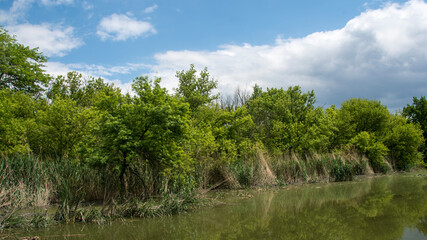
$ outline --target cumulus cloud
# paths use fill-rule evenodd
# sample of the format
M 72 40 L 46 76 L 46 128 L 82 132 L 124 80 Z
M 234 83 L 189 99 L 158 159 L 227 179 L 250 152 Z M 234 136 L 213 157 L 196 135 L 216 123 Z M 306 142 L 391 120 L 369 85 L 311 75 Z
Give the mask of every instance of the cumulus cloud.
M 39 47 L 40 51 L 49 56 L 63 56 L 70 51 L 83 45 L 83 41 L 79 38 L 74 36 L 74 30 L 72 26 L 64 27 L 60 25 L 56 25 L 44 23 L 40 25 L 26 24 L 22 24 L 10 26 L 7 27 L 10 32 L 16 36 L 18 41 L 23 44 L 32 47 Z
M 427 4 L 420 0 L 412 0 L 404 4 L 389 4 L 380 9 L 374 10 L 368 10 L 348 22 L 343 28 L 332 31 L 314 33 L 302 38 L 292 39 L 277 38 L 274 45 L 222 45 L 215 51 L 169 51 L 155 55 L 156 63 L 152 69 L 153 74 L 163 77 L 165 83 L 170 90 L 178 84 L 175 75 L 176 70 L 187 69 L 192 62 L 199 69 L 208 66 L 210 72 L 219 82 L 220 91 L 231 95 L 236 87 L 250 88 L 256 83 L 264 87 L 287 87 L 293 85 L 300 85 L 306 90 L 314 89 L 320 105 L 340 104 L 344 100 L 353 97 L 364 97 L 380 100 L 391 108 L 395 109 L 403 106 L 411 101 L 412 96 L 426 95 L 427 87 L 427 32 Z
M 33 24 L 25 23 L 25 15 L 29 10 L 35 1 L 33 0 L 14 0 L 12 6 L 7 10 L 0 10 L 0 24 L 6 25 L 5 27 L 11 34 L 16 35 L 17 40 L 25 45 L 32 47 L 38 47 L 46 55 L 50 57 L 53 56 L 64 56 L 70 51 L 83 45 L 83 41 L 79 38 L 74 36 L 74 28 L 69 26 L 67 27 L 61 25 L 45 23 L 41 24 Z M 52 5 L 69 4 L 73 3 L 73 0 L 41 0 L 39 3 L 43 5 Z
M 129 39 L 137 38 L 143 36 L 157 33 L 154 27 L 151 23 L 144 21 L 140 21 L 126 15 L 122 14 L 113 14 L 104 18 L 99 22 L 97 33 L 99 37 L 103 40 L 111 39 L 115 41 L 123 41 Z

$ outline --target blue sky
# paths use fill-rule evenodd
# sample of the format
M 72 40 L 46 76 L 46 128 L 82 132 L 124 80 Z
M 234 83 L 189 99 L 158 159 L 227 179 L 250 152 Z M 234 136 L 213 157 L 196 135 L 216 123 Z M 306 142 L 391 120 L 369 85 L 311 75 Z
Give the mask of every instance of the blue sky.
M 427 4 L 422 0 L 398 1 L 362 0 L 301 0 L 297 1 L 277 0 L 256 1 L 252 0 L 232 0 L 200 1 L 192 0 L 170 1 L 54 0 L 0 0 L 0 24 L 16 36 L 19 41 L 32 47 L 37 47 L 50 58 L 45 70 L 53 75 L 64 74 L 68 71 L 76 70 L 88 75 L 103 77 L 128 91 L 133 78 L 140 75 L 162 76 L 164 86 L 171 90 L 176 86 L 175 71 L 187 69 L 190 64 L 195 64 L 198 70 L 207 67 L 212 76 L 219 82 L 219 91 L 225 95 L 230 94 L 238 87 L 248 90 L 256 83 L 264 87 L 287 87 L 298 84 L 305 90 L 315 89 L 319 106 L 339 105 L 343 101 L 352 97 L 359 97 L 380 100 L 391 109 L 399 109 L 411 102 L 412 96 L 427 95 Z

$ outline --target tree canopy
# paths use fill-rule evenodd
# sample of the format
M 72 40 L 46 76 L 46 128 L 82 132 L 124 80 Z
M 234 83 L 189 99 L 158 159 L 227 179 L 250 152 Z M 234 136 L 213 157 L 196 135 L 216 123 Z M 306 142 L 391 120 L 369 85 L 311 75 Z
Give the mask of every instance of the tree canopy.
M 187 101 L 190 105 L 190 108 L 194 110 L 195 109 L 202 105 L 209 103 L 218 98 L 218 95 L 213 94 L 212 91 L 216 89 L 217 85 L 217 81 L 210 78 L 210 74 L 206 68 L 200 72 L 200 77 L 197 76 L 197 71 L 194 67 L 194 65 L 190 65 L 190 69 L 186 71 L 182 70 L 177 72 L 176 76 L 179 81 L 179 85 L 176 91 L 178 96 L 183 98 L 186 103 Z
M 0 27 L 0 89 L 8 89 L 20 91 L 23 91 L 30 94 L 36 94 L 41 93 L 48 84 L 51 78 L 43 69 L 45 61 L 47 63 L 47 59 L 43 54 L 38 51 L 38 48 L 30 48 L 20 43 L 3 28 Z
M 423 96 L 419 98 L 413 96 L 413 102 L 410 106 L 409 104 L 405 107 L 403 109 L 403 115 L 408 118 L 408 121 L 415 124 L 419 124 L 420 127 L 423 132 L 424 139 L 426 139 L 427 141 L 427 101 L 425 96 Z M 427 165 L 427 145 L 425 142 L 422 147 L 424 155 L 424 161 Z

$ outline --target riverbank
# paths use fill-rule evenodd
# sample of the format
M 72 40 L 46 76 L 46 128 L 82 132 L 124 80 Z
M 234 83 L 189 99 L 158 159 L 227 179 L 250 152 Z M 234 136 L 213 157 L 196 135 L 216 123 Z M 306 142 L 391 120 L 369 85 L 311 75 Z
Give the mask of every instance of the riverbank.
M 87 239 L 219 239 L 227 238 L 242 239 L 274 239 L 278 236 L 288 239 L 335 239 L 339 236 L 345 239 L 422 239 L 427 211 L 425 203 L 427 196 L 424 190 L 427 185 L 427 171 L 416 173 L 402 173 L 377 176 L 355 178 L 352 182 L 299 184 L 280 187 L 257 189 L 225 190 L 212 191 L 209 195 L 226 204 L 203 208 L 183 214 L 158 218 L 135 218 L 112 221 L 108 224 L 94 224 L 81 223 L 52 225 L 48 228 L 30 229 L 17 229 L 9 233 L 10 239 L 20 239 L 24 236 L 38 236 L 42 239 L 62 239 L 66 238 Z M 4 231 L 2 237 L 7 236 Z
M 268 153 L 257 149 L 234 161 L 218 164 L 215 160 L 199 162 L 193 166 L 194 171 L 179 178 L 171 179 L 159 172 L 154 170 L 143 161 L 133 163 L 128 172 L 123 176 L 114 171 L 79 161 L 74 161 L 66 159 L 41 159 L 33 155 L 13 157 L 0 157 L 0 209 L 19 209 L 33 207 L 41 207 L 56 204 L 68 211 L 73 209 L 82 204 L 100 201 L 107 205 L 114 203 L 122 203 L 129 199 L 138 199 L 142 201 L 147 201 L 151 199 L 162 199 L 166 196 L 187 194 L 197 190 L 202 193 L 218 188 L 236 189 L 243 188 L 273 186 L 280 186 L 300 182 L 339 181 L 351 180 L 353 176 L 373 173 L 365 156 L 352 152 L 346 152 L 323 154 Z
M 148 218 L 174 215 L 183 212 L 191 211 L 198 208 L 215 204 L 213 199 L 207 198 L 193 191 L 172 193 L 165 193 L 158 199 L 151 199 L 143 201 L 135 198 L 120 202 L 112 200 L 111 202 L 99 204 L 100 203 L 77 203 L 73 205 L 60 204 L 56 204 L 39 207 L 4 209 L 0 210 L 0 232 L 9 229 L 18 229 L 41 228 L 47 227 L 51 225 L 65 223 L 74 223 L 78 222 L 83 223 L 108 224 L 114 221 L 132 218 Z
M 238 162 L 230 166 L 225 176 L 230 177 L 213 184 L 208 188 L 181 187 L 176 191 L 173 186 L 159 196 L 146 199 L 139 199 L 134 197 L 124 200 L 107 199 L 98 203 L 85 200 L 80 195 L 80 199 L 76 199 L 72 190 L 77 188 L 68 188 L 68 192 L 61 193 L 68 197 L 61 201 L 48 205 L 36 206 L 37 201 L 26 201 L 34 203 L 34 206 L 18 207 L 20 203 L 15 198 L 15 203 L 3 208 L 0 212 L 0 230 L 15 229 L 44 228 L 53 224 L 74 222 L 104 224 L 108 224 L 114 221 L 130 218 L 148 218 L 175 215 L 180 213 L 194 210 L 206 206 L 212 206 L 220 203 L 217 198 L 221 198 L 221 194 L 207 196 L 208 192 L 219 188 L 226 189 L 261 189 L 280 188 L 302 184 L 336 181 L 347 181 L 376 176 L 370 169 L 368 164 L 363 157 L 356 155 L 349 155 L 345 158 L 330 155 L 329 158 L 320 156 L 298 160 L 298 156 L 294 154 L 292 158 L 287 158 L 287 171 L 278 176 L 274 174 L 272 168 L 278 173 L 277 162 L 271 163 L 272 159 L 259 156 L 258 165 L 251 163 L 252 170 L 245 172 L 251 174 L 246 176 L 236 170 L 238 165 L 240 169 L 246 169 L 250 166 L 243 166 Z M 244 198 L 250 198 L 251 194 L 244 190 L 239 197 Z M 43 166 L 40 162 L 31 167 L 34 171 L 38 171 L 37 166 Z M 28 169 L 28 166 L 20 169 Z M 24 187 L 20 191 L 25 191 Z M 39 177 L 44 176 L 40 173 Z M 364 173 L 358 175 L 355 173 Z

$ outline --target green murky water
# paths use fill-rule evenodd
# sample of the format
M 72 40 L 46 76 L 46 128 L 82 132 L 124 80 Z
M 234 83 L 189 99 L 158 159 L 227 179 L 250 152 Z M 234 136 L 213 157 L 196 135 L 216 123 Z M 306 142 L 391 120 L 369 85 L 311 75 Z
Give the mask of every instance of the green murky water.
M 427 173 L 423 172 L 357 180 L 353 182 L 293 186 L 282 189 L 259 191 L 237 191 L 226 192 L 222 200 L 225 204 L 175 216 L 153 219 L 135 219 L 122 222 L 115 222 L 111 225 L 79 224 L 72 224 L 55 226 L 47 229 L 37 230 L 30 234 L 39 236 L 43 239 L 361 239 L 427 239 Z

